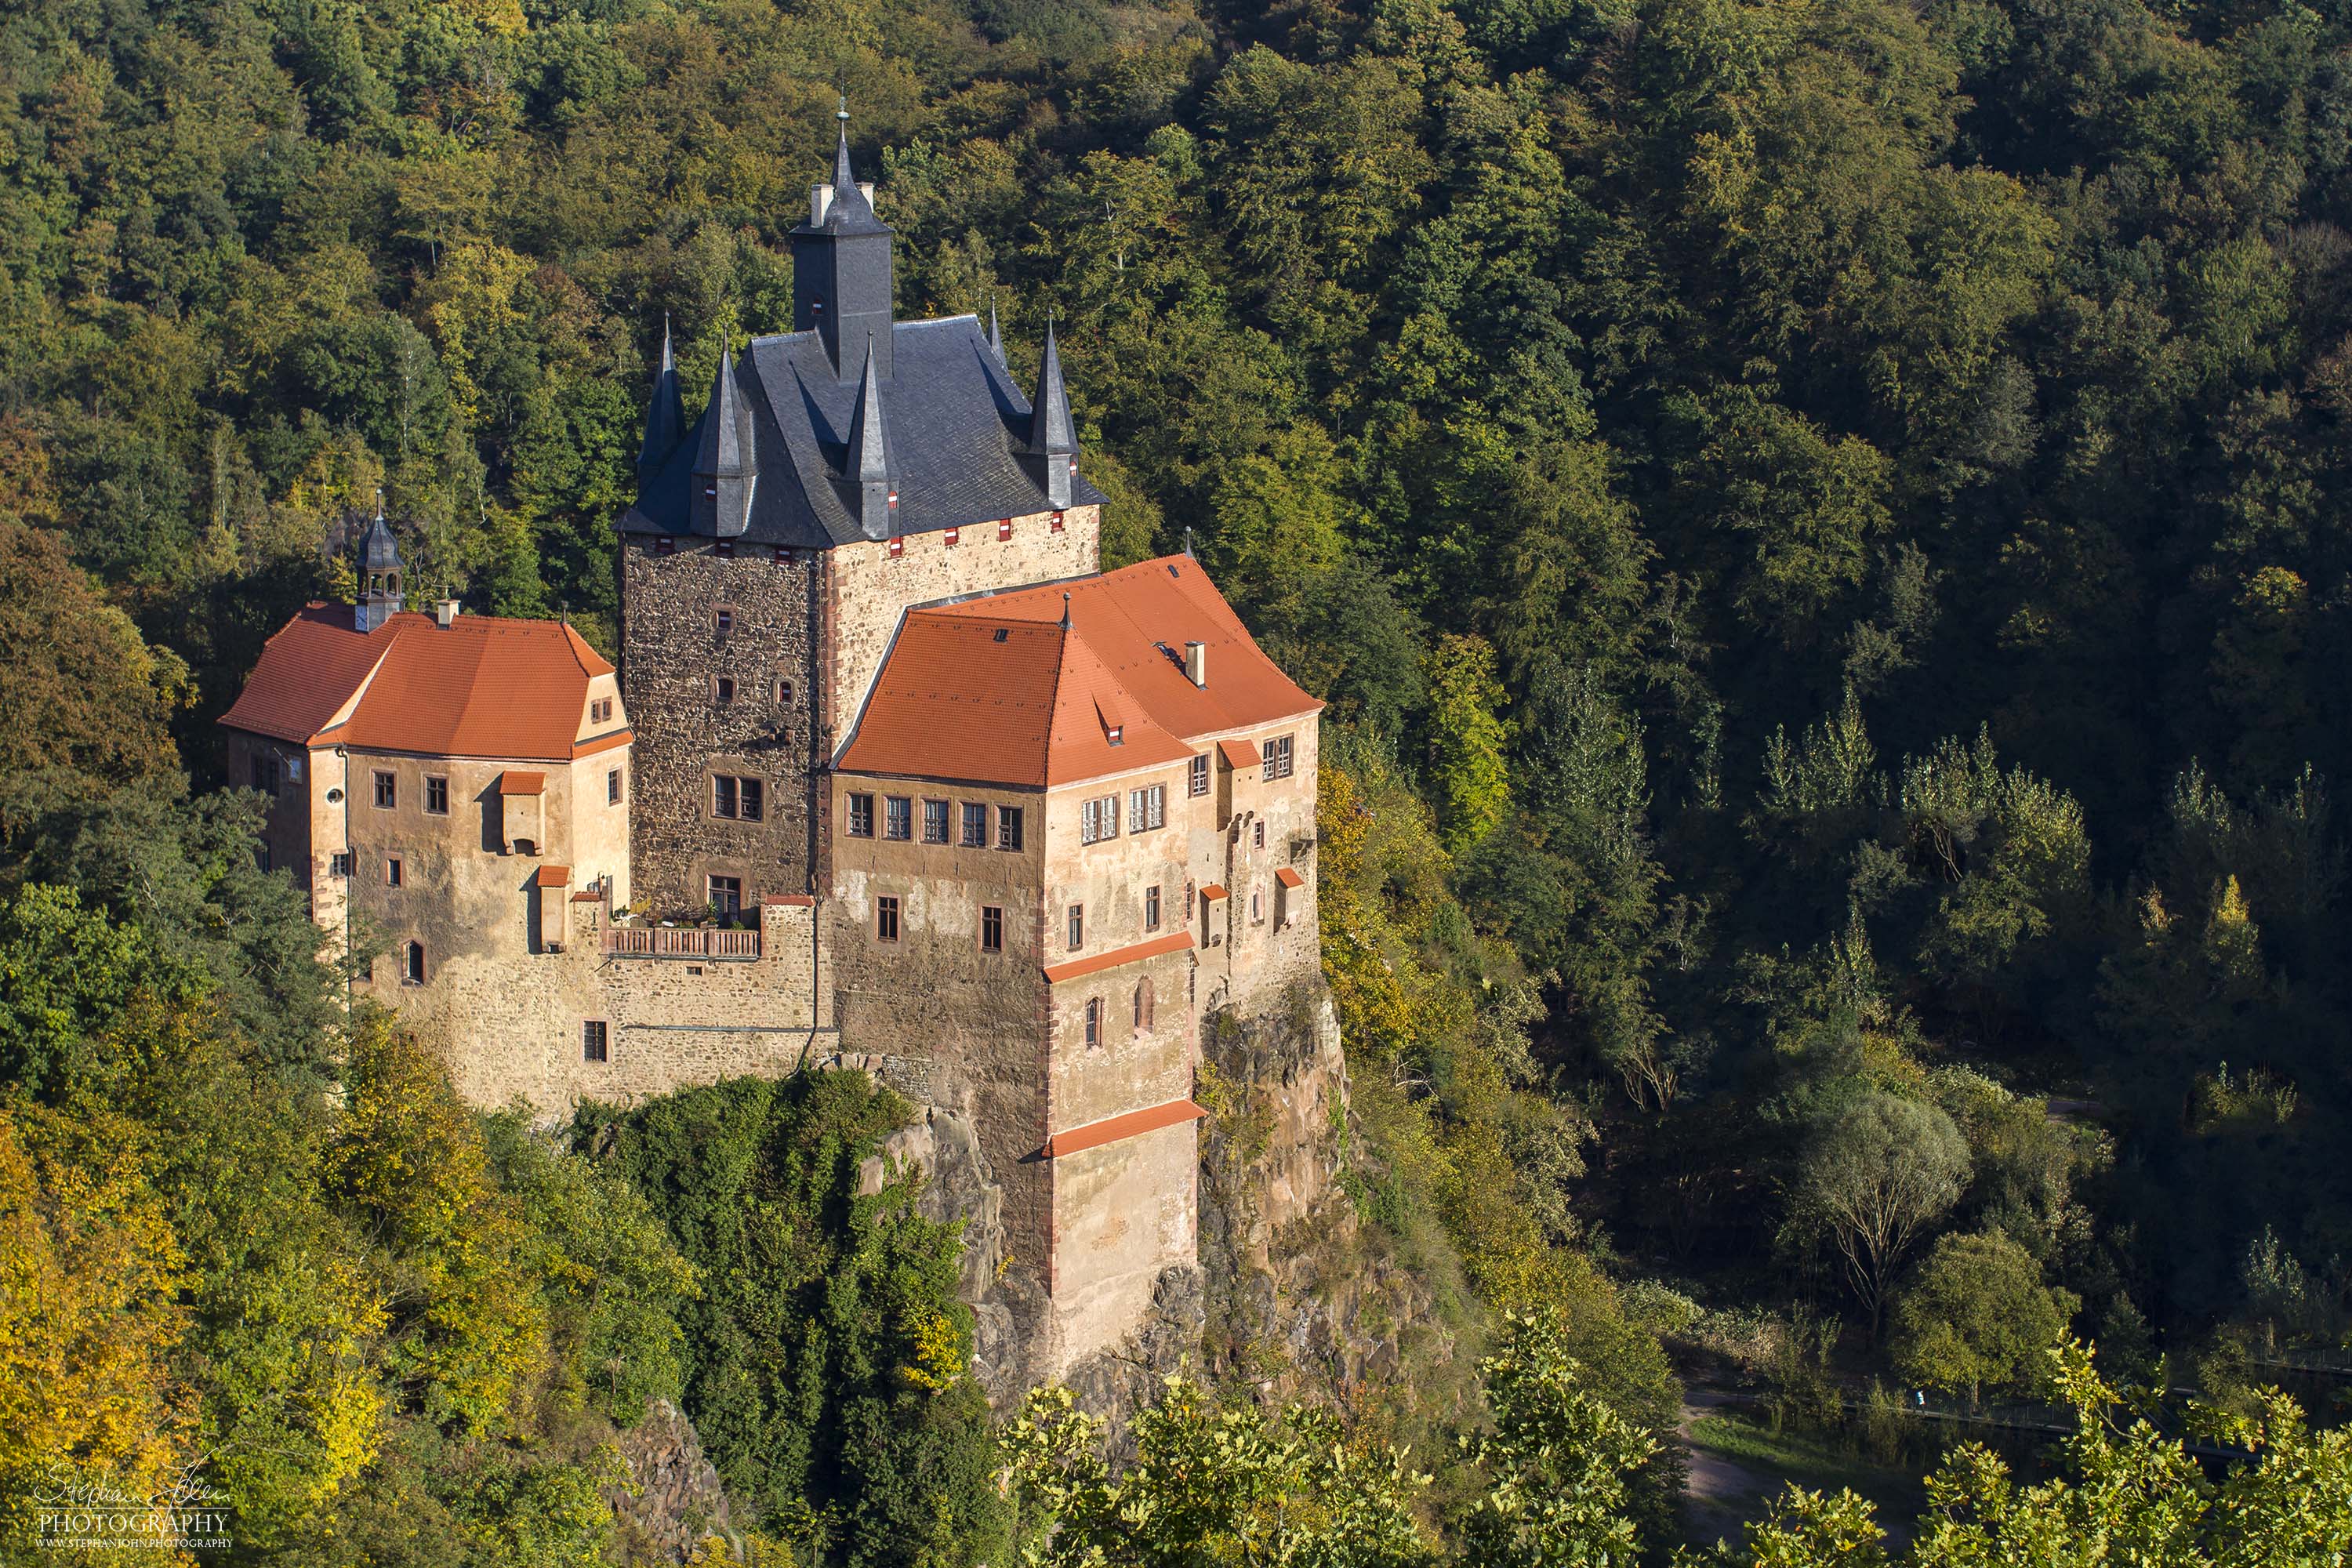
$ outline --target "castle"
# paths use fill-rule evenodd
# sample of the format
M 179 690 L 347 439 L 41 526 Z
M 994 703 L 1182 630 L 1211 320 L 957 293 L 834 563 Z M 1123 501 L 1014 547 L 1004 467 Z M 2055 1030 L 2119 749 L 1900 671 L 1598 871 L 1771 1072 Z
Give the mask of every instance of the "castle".
M 639 496 L 618 521 L 624 618 L 618 671 L 564 624 L 406 609 L 396 543 L 380 515 L 365 539 L 356 606 L 310 605 L 273 637 L 225 723 L 234 777 L 272 795 L 263 853 L 303 884 L 330 942 L 380 955 L 356 983 L 441 1048 L 470 1100 L 561 1114 L 581 1100 L 627 1100 L 730 1076 L 855 1064 L 907 1092 L 940 1139 L 961 1139 L 985 1190 L 997 1253 L 967 1260 L 966 1284 L 1013 1325 L 982 1342 L 1001 1384 L 1063 1374 L 1136 1334 L 1171 1273 L 1197 1268 L 1197 1071 L 1204 1016 L 1287 1008 L 1318 983 L 1314 890 L 1318 704 L 1268 661 L 1190 553 L 1100 571 L 1100 493 L 1087 482 L 1051 327 L 1034 396 L 1014 383 L 994 319 L 895 320 L 889 229 L 852 172 L 845 134 L 793 242 L 794 329 L 724 354 L 707 404 L 689 428 L 667 337 L 638 464 Z

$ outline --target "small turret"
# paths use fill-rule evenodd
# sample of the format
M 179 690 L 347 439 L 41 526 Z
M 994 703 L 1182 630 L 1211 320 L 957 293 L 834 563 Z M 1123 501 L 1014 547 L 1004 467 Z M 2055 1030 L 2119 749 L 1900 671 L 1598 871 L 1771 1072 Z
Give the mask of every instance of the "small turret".
M 681 395 L 673 354 L 670 325 L 666 312 L 661 359 L 646 422 L 643 444 L 636 466 L 641 476 L 650 477 L 666 464 L 686 435 Z
M 360 577 L 361 590 L 354 616 L 355 627 L 362 634 L 372 633 L 404 608 L 402 579 L 404 571 L 394 536 L 383 515 L 381 489 L 376 491 L 376 509 L 373 521 L 362 542 Z
M 730 347 L 724 350 L 711 395 L 703 416 L 693 473 L 696 488 L 692 508 L 693 531 L 720 538 L 734 538 L 745 532 L 758 475 L 751 401 L 739 385 Z
M 838 479 L 849 494 L 850 509 L 857 514 L 866 538 L 879 540 L 897 532 L 898 484 L 887 432 L 874 347 L 869 343 Z
M 988 344 L 1001 368 L 1009 369 L 994 301 L 992 297 L 989 308 Z
M 1038 388 L 1033 402 L 1031 429 L 1026 453 L 1033 476 L 1038 481 L 1049 506 L 1059 510 L 1069 506 L 1077 463 L 1077 447 L 1053 324 L 1049 321 Z

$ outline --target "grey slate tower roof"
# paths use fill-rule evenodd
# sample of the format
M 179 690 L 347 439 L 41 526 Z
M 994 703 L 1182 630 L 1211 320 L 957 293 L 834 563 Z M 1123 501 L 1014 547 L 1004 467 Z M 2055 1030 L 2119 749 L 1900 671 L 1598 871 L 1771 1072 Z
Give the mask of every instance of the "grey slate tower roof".
M 737 538 L 778 548 L 819 549 L 877 536 L 868 491 L 885 506 L 879 525 L 895 536 L 931 531 L 1103 501 L 1101 492 L 1070 471 L 1078 453 L 1056 346 L 1049 340 L 1039 411 L 1008 372 L 996 341 L 975 315 L 914 322 L 894 321 L 889 289 L 889 233 L 852 178 L 845 137 L 838 144 L 820 221 L 794 229 L 795 331 L 753 339 L 740 362 L 729 356 L 696 428 L 656 465 L 640 469 L 639 496 L 617 523 L 623 533 Z M 835 360 L 840 347 L 856 351 L 846 366 Z M 898 498 L 894 518 L 886 506 L 892 489 Z M 877 444 L 881 478 L 871 479 Z
M 1038 390 L 1034 403 L 1027 447 L 1034 471 L 1052 506 L 1068 507 L 1076 462 L 1076 445 L 1053 323 L 1049 319 Z
M 988 322 L 988 343 L 1000 366 L 1007 366 L 1007 362 L 995 304 L 992 297 L 990 302 Z
M 691 474 L 697 492 L 692 499 L 695 531 L 732 538 L 744 532 L 760 471 L 751 399 L 740 385 L 730 346 L 723 351 L 713 390 L 700 424 Z
M 686 433 L 681 395 L 674 359 L 669 321 L 666 314 L 660 364 L 647 413 L 643 442 L 636 466 L 641 475 L 656 473 L 679 445 Z
M 363 540 L 362 553 L 362 569 L 364 574 L 399 573 L 404 568 L 398 554 L 396 542 L 384 517 L 379 492 L 374 518 Z
M 841 479 L 855 500 L 862 531 L 868 539 L 881 539 L 889 535 L 898 497 L 875 352 L 870 343 L 844 450 Z

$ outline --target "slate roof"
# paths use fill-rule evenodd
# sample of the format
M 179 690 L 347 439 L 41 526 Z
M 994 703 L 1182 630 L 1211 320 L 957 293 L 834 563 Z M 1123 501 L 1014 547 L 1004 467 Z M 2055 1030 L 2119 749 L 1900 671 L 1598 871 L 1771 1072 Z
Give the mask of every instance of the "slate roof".
M 236 701 L 220 723 L 300 745 L 341 743 L 369 750 L 529 761 L 564 761 L 611 743 L 612 734 L 581 737 L 590 678 L 613 671 L 568 624 L 459 615 L 446 629 L 424 614 L 398 613 L 373 634 L 355 630 L 351 608 L 313 603 L 272 637 Z
M 1312 715 L 1322 707 L 1267 658 L 1194 560 L 1175 555 L 1085 578 L 908 611 L 840 761 L 844 771 L 1040 787 L 1086 780 L 1189 759 L 1200 739 Z M 1195 689 L 1182 669 L 1187 641 L 1205 644 L 1208 685 Z M 1243 743 L 1251 766 L 1258 753 Z
M 896 532 L 911 535 L 1048 510 L 1037 462 L 1026 457 L 1034 415 L 1029 400 L 1000 360 L 976 315 L 893 324 L 892 373 L 878 388 L 889 456 L 900 485 Z M 867 537 L 840 479 L 855 418 L 861 381 L 837 377 L 816 331 L 756 337 L 734 369 L 739 401 L 744 405 L 757 477 L 743 542 L 816 550 Z M 641 482 L 640 495 L 617 525 L 623 533 L 688 535 L 696 458 L 715 397 L 694 427 Z M 1069 504 L 1099 504 L 1105 498 L 1083 478 L 1083 464 Z

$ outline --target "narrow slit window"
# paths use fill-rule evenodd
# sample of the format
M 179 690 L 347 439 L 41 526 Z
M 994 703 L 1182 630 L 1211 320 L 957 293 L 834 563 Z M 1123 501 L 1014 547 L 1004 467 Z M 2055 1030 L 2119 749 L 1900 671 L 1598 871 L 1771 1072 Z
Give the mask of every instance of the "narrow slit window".
M 1003 950 L 1004 926 L 1003 909 L 1000 906 L 983 906 L 981 914 L 980 941 L 982 951 L 986 953 L 1001 953 Z

